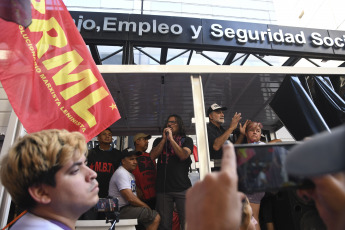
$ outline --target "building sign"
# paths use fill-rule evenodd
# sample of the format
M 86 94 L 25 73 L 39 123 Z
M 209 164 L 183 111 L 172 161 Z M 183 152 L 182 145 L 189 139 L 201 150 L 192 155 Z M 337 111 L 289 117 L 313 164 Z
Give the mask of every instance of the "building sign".
M 304 54 L 313 57 L 336 57 L 340 59 L 345 59 L 345 31 L 339 31 L 280 26 L 268 24 L 263 24 L 229 21 L 205 19 L 178 17 L 157 16 L 151 15 L 121 14 L 90 12 L 82 12 L 72 11 L 71 14 L 78 29 L 87 43 L 106 44 L 111 45 L 124 43 L 126 41 L 131 41 L 135 44 L 140 45 L 154 45 L 159 46 L 180 47 L 187 44 L 192 49 L 211 50 L 260 53 L 280 55 L 290 55 L 294 53 L 299 53 L 299 57 Z

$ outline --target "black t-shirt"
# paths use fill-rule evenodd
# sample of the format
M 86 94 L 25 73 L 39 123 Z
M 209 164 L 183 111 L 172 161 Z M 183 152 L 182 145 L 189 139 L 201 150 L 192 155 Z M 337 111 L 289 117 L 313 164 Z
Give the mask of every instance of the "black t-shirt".
M 99 184 L 99 197 L 101 198 L 105 198 L 108 196 L 108 192 L 109 184 L 111 177 L 115 171 L 119 166 L 121 161 L 121 151 L 114 149 L 107 151 L 100 150 L 98 145 L 94 149 L 90 150 L 87 158 L 88 160 L 88 166 L 97 173 L 97 180 Z
M 191 187 L 191 182 L 188 175 L 189 168 L 192 162 L 189 156 L 186 160 L 182 160 L 175 154 L 169 155 L 166 163 L 166 159 L 165 154 L 161 153 L 158 158 L 157 165 L 156 193 L 171 192 L 180 192 L 184 191 L 190 187 Z M 193 142 L 192 138 L 184 136 L 181 140 L 181 148 L 186 147 L 193 151 Z M 153 147 L 157 146 L 163 138 L 158 138 L 153 142 Z M 163 151 L 165 153 L 166 146 L 164 146 Z M 169 154 L 169 149 L 167 153 Z
M 221 125 L 219 128 L 212 123 L 211 122 L 207 124 L 208 140 L 209 145 L 210 159 L 221 159 L 222 157 L 222 148 L 219 148 L 221 149 L 217 151 L 213 149 L 213 146 L 215 139 L 222 135 L 226 131 Z M 231 141 L 230 137 L 227 139 Z

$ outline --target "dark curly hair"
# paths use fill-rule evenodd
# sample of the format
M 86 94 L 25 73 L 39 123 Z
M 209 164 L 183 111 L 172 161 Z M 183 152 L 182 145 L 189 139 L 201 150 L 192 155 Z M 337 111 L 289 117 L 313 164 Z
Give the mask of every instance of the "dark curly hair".
M 168 127 L 168 122 L 171 117 L 175 117 L 177 122 L 178 128 L 179 126 L 178 135 L 183 136 L 187 135 L 186 134 L 186 130 L 184 125 L 183 122 L 182 118 L 179 115 L 173 114 L 169 116 L 168 117 L 166 120 L 164 127 Z

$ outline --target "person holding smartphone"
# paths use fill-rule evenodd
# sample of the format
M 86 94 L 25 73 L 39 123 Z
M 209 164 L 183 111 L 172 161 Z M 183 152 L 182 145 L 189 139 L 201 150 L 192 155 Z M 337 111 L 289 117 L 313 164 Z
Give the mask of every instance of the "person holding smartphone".
M 313 200 L 320 216 L 327 228 L 328 229 L 337 230 L 341 230 L 345 229 L 345 154 L 345 125 L 332 129 L 330 133 L 327 131 L 317 135 L 309 139 L 302 144 L 296 146 L 292 149 L 285 162 L 285 166 L 287 171 L 290 175 L 309 179 L 313 182 L 314 186 L 313 188 L 298 190 L 299 196 L 307 201 Z
M 322 219 L 329 230 L 341 230 L 345 229 L 345 143 L 345 125 L 332 130 L 331 134 L 327 132 L 320 134 L 309 140 L 293 148 L 289 154 L 284 164 L 289 174 L 303 178 L 309 178 L 314 184 L 314 188 L 304 189 L 300 189 L 298 192 L 302 199 L 313 200 Z M 187 192 L 186 209 L 186 221 L 189 230 L 219 230 L 223 229 L 236 230 L 240 229 L 242 205 L 240 201 L 244 199 L 244 195 L 239 192 L 237 188 L 238 181 L 236 159 L 233 144 L 229 143 L 223 147 L 223 155 L 221 171 L 208 174 L 203 180 L 198 182 Z

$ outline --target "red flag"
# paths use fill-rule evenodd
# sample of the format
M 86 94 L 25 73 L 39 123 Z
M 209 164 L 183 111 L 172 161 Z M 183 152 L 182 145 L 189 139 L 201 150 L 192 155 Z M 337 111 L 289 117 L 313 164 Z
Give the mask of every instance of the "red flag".
M 81 131 L 88 141 L 120 118 L 120 114 L 110 93 L 69 13 L 61 0 L 41 0 L 38 2 L 32 1 L 32 23 L 27 29 L 17 24 L 0 19 L 0 30 L 5 32 L 0 32 L 0 79 L 14 110 L 24 127 L 29 133 L 51 128 L 64 129 L 71 131 Z

